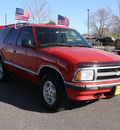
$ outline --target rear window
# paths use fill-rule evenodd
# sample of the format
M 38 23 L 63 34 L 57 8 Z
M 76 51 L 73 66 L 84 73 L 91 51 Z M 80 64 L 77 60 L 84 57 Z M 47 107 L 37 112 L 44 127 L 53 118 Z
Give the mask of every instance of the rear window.
M 18 31 L 18 29 L 14 28 L 10 31 L 9 32 L 5 40 L 5 43 L 8 44 L 13 44 L 14 41 L 17 33 Z
M 5 34 L 9 29 L 10 28 L 3 28 L 0 32 L 0 42 L 1 42 Z

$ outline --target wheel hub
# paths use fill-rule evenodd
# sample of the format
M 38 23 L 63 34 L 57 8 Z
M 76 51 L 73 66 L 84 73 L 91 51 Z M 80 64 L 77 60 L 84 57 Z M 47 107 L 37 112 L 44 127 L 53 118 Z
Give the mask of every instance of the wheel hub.
M 43 87 L 43 95 L 45 100 L 49 105 L 53 105 L 56 99 L 56 90 L 54 85 L 51 81 L 47 81 L 47 83 L 46 81 Z

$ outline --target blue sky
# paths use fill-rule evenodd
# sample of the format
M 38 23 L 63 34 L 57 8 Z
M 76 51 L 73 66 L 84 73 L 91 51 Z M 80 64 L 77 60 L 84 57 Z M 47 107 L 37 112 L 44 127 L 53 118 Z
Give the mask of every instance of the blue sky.
M 94 12 L 101 8 L 105 8 L 108 9 L 108 7 L 112 7 L 110 8 L 115 12 L 119 11 L 118 10 L 118 0 L 47 0 L 47 1 L 50 6 L 51 11 L 51 15 L 50 15 L 53 21 L 55 21 L 57 24 L 57 18 L 58 14 L 59 14 L 68 18 L 69 18 L 70 24 L 70 26 L 69 27 L 77 29 L 81 34 L 86 33 L 87 33 L 87 22 L 88 14 L 87 9 L 90 9 L 90 13 L 93 12 Z M 11 24 L 15 23 L 15 9 L 16 7 L 21 8 L 23 8 L 23 4 L 24 0 L 2 0 L 0 6 L 0 25 L 4 25 L 5 23 L 5 13 L 7 13 L 7 24 Z M 30 0 L 25 0 L 28 1 Z

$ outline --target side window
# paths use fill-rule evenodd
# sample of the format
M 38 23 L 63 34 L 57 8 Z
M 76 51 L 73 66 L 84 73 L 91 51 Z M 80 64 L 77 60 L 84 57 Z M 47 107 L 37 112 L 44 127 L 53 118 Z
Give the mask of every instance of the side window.
M 10 28 L 3 28 L 0 32 L 0 42 L 1 42 L 5 34 L 9 29 Z
M 24 27 L 21 31 L 17 41 L 17 45 L 21 46 L 21 43 L 23 39 L 29 39 L 33 42 L 31 43 L 34 44 L 34 39 L 33 34 L 32 27 Z
M 11 44 L 9 45 L 13 44 L 14 41 L 17 33 L 18 31 L 18 29 L 13 28 L 8 34 L 5 40 L 6 45 L 7 44 Z

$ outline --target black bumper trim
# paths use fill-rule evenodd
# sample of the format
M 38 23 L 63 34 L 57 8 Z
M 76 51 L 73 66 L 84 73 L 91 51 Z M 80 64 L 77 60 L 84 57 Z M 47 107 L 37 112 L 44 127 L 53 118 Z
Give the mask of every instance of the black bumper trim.
M 86 90 L 86 86 L 78 85 L 66 82 L 65 85 L 65 87 L 71 88 L 77 90 L 81 90 L 82 91 Z
M 107 89 L 112 88 L 118 86 L 120 86 L 120 83 L 107 84 L 95 85 L 86 85 L 88 86 L 84 85 L 78 85 L 71 83 L 65 82 L 65 87 L 71 88 L 77 90 L 85 91 L 86 90 L 96 90 Z

